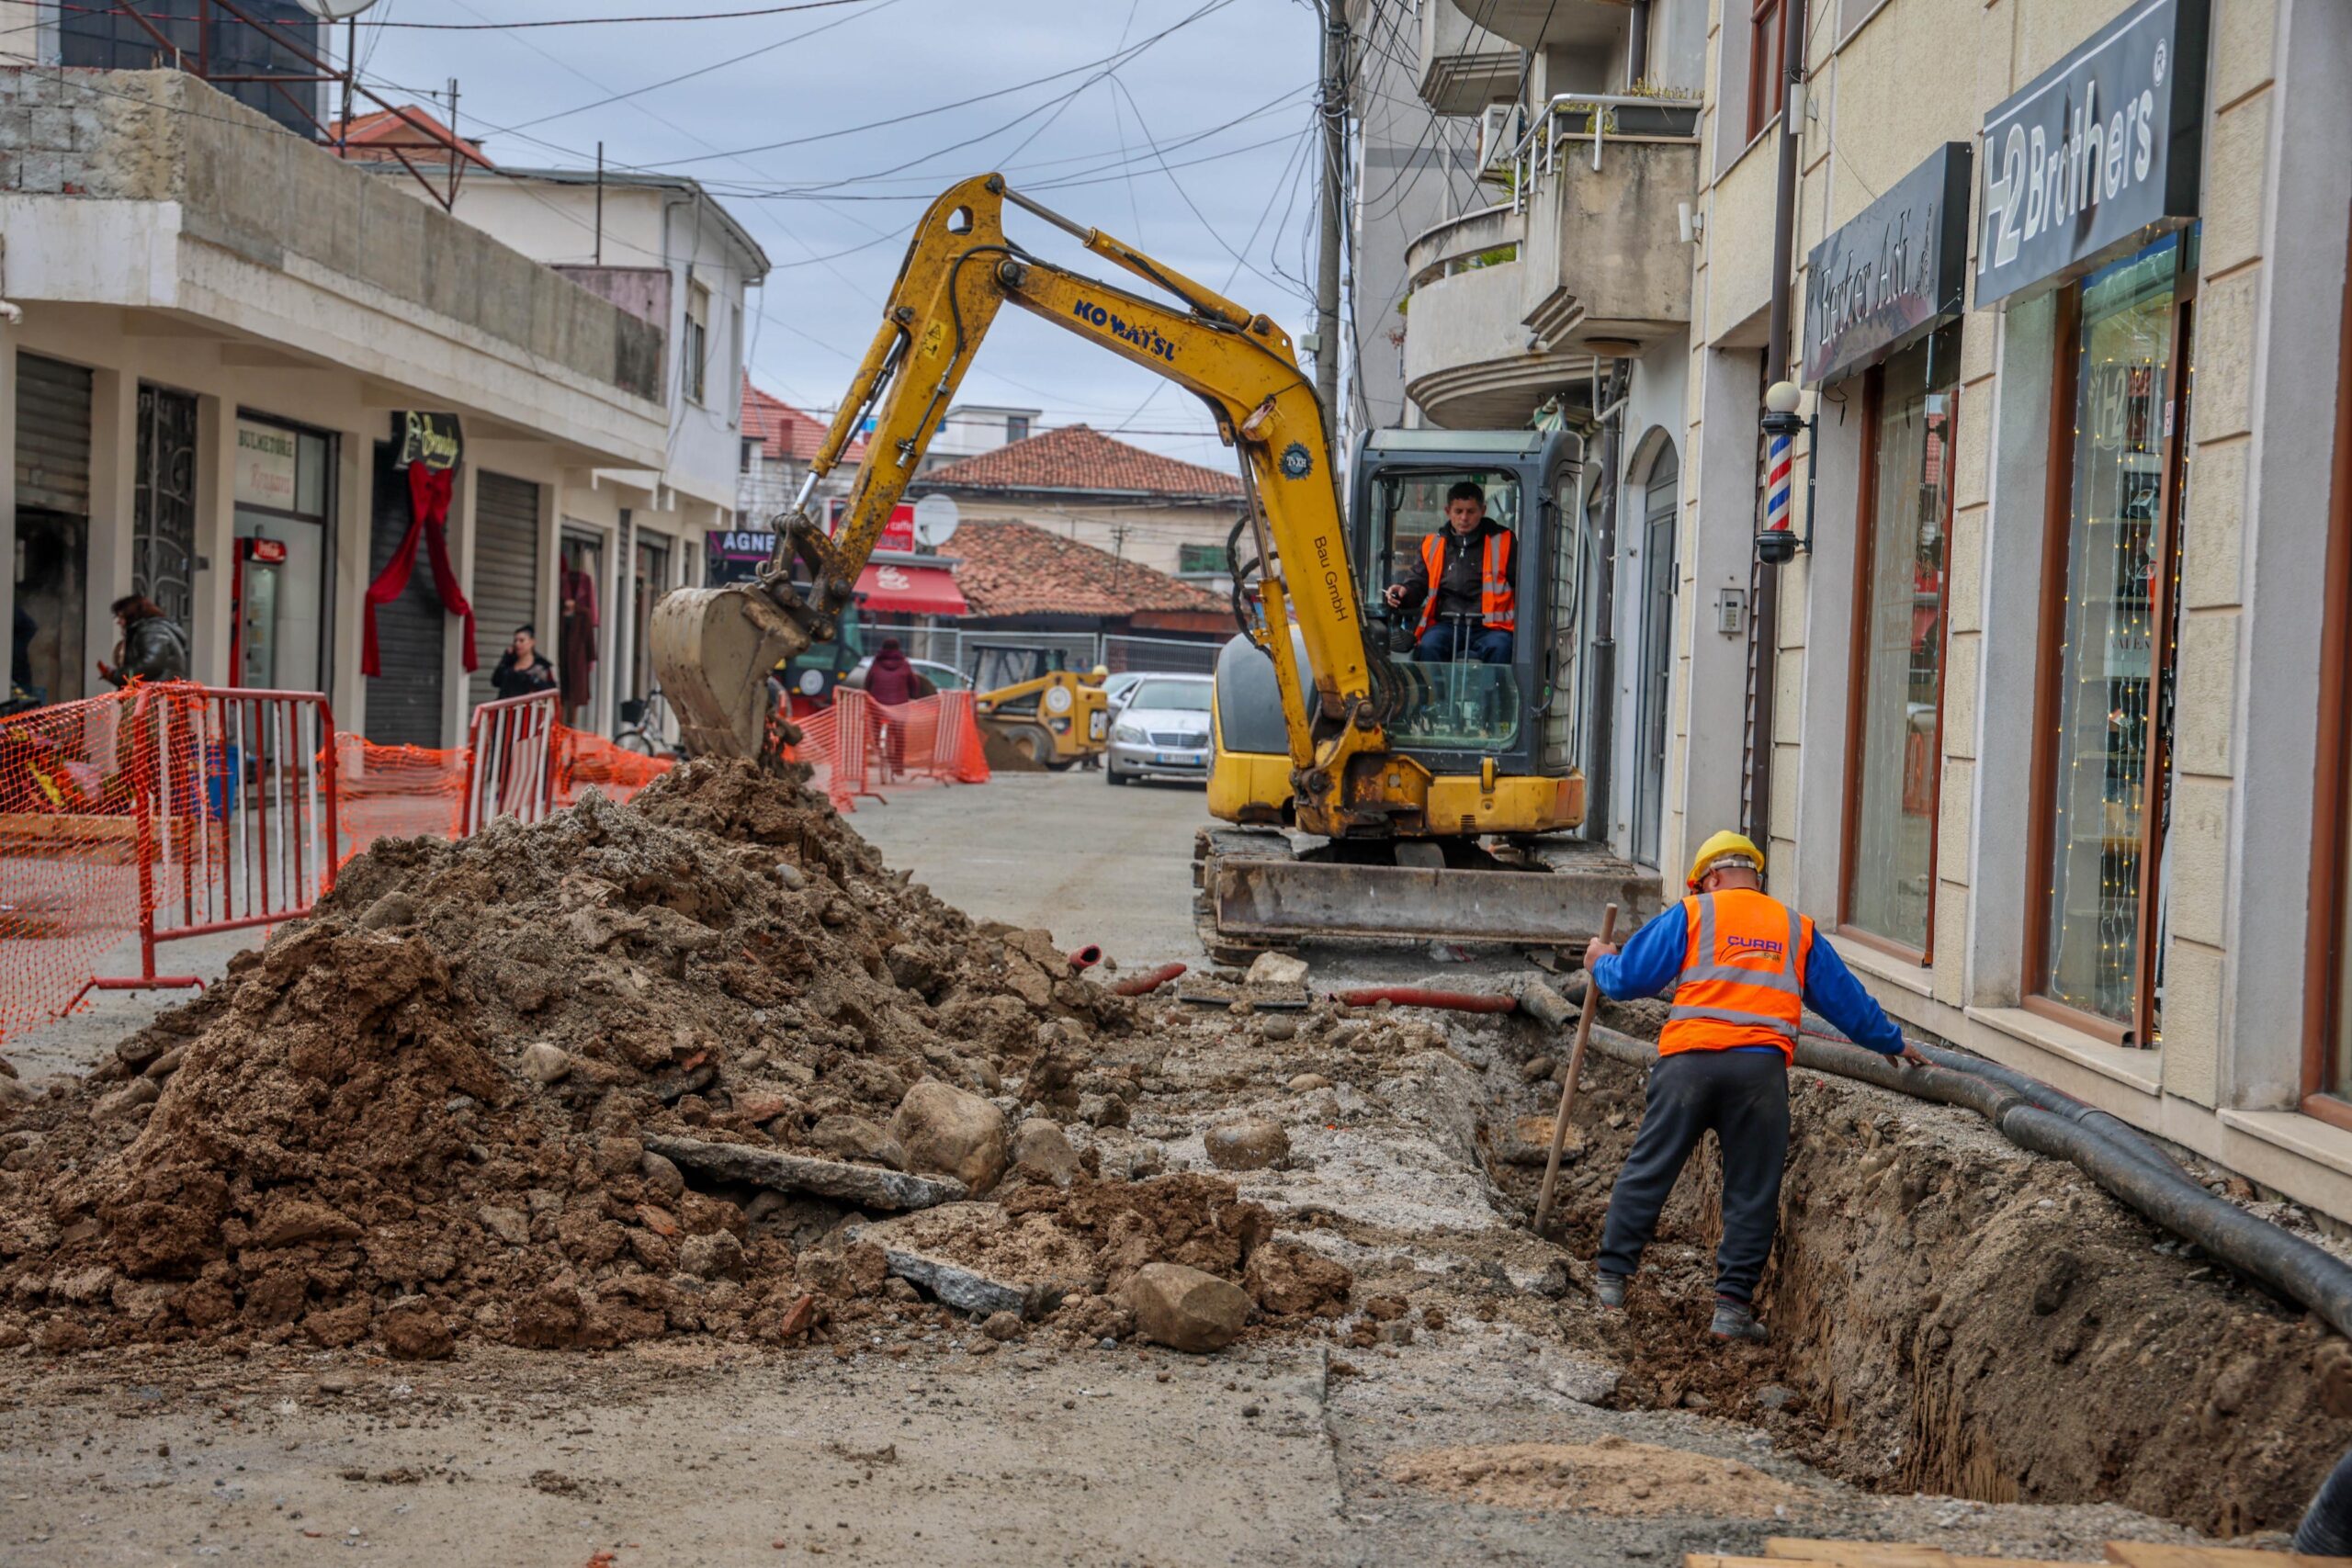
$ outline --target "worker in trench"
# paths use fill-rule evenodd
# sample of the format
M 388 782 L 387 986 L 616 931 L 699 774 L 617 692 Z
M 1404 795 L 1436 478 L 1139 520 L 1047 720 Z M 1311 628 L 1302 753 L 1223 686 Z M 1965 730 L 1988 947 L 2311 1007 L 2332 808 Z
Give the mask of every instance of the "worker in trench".
M 1611 999 L 1673 994 L 1639 1130 L 1611 1192 L 1598 1262 L 1598 1296 L 1604 1309 L 1619 1310 L 1673 1184 L 1704 1132 L 1715 1133 L 1722 1155 L 1722 1240 L 1718 1250 L 1712 1334 L 1726 1340 L 1765 1340 L 1768 1333 L 1754 1314 L 1753 1295 L 1774 1238 L 1790 1126 L 1787 1076 L 1807 1005 L 1860 1045 L 1915 1066 L 1926 1063 L 1826 943 L 1816 942 L 1814 922 L 1762 892 L 1763 853 L 1744 835 L 1720 831 L 1701 846 L 1687 878 L 1690 895 L 1646 923 L 1621 948 L 1595 938 L 1585 953 L 1590 982 Z

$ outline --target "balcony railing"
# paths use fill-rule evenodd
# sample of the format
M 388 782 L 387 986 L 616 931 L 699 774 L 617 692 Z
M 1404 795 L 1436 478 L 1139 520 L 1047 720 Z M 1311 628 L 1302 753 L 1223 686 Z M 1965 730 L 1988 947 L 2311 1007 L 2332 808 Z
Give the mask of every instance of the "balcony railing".
M 1506 180 L 1512 208 L 1522 210 L 1532 191 L 1554 172 L 1565 145 L 1589 141 L 1591 169 L 1601 169 L 1606 141 L 1696 141 L 1699 100 L 1637 95 L 1566 93 L 1553 96 L 1498 165 L 1495 176 Z

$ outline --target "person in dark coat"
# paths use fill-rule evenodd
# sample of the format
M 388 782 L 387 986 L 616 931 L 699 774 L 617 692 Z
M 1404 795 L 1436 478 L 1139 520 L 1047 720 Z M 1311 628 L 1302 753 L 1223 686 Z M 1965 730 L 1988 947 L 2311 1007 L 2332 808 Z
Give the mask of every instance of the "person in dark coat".
M 115 600 L 110 607 L 122 635 L 117 656 L 121 661 L 119 668 L 98 660 L 96 668 L 100 677 L 118 688 L 136 680 L 153 682 L 187 681 L 189 677 L 189 654 L 187 635 L 151 600 L 136 593 Z
M 864 688 L 874 702 L 892 706 L 903 706 L 916 698 L 922 677 L 905 656 L 898 640 L 892 637 L 884 641 L 866 673 Z
M 553 664 L 537 649 L 535 627 L 526 624 L 516 628 L 508 650 L 503 655 L 492 674 L 491 682 L 500 699 L 521 696 L 554 688 L 559 682 Z

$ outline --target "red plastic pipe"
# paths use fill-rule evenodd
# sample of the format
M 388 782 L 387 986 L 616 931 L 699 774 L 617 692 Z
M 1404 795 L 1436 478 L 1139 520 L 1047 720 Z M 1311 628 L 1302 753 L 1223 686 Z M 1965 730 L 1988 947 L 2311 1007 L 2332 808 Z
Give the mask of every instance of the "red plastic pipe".
M 1186 973 L 1187 965 L 1182 963 L 1170 963 L 1115 983 L 1110 988 L 1114 994 L 1124 997 L 1136 997 L 1148 994 Z
M 1099 945 L 1090 943 L 1070 951 L 1066 956 L 1069 967 L 1075 972 L 1081 972 L 1095 965 L 1101 961 L 1102 954 Z
M 1334 993 L 1335 999 L 1352 1007 L 1370 1007 L 1384 1001 L 1398 1006 L 1413 1006 L 1476 1013 L 1507 1013 L 1517 1010 L 1517 998 L 1508 995 L 1454 992 L 1401 986 L 1369 987 Z

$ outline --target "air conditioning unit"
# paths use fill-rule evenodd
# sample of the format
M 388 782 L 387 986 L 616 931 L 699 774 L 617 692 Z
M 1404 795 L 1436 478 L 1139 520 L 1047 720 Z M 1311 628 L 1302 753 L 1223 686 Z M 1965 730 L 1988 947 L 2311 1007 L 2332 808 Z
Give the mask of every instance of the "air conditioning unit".
M 1481 111 L 1478 127 L 1477 169 L 1481 177 L 1495 173 L 1508 162 L 1517 142 L 1518 105 L 1513 104 L 1490 105 Z

